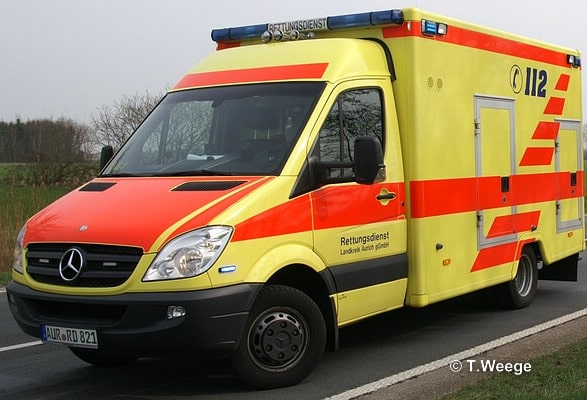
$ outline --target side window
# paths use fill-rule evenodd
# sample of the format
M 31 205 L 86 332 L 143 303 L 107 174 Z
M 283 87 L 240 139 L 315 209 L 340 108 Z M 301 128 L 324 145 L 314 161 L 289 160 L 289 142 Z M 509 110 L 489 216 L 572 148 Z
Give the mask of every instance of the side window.
M 319 133 L 319 139 L 320 161 L 325 162 L 353 163 L 354 142 L 357 137 L 368 136 L 377 136 L 383 144 L 383 123 L 381 94 L 379 90 L 373 88 L 352 90 L 342 93 L 337 99 L 329 113 Z M 328 178 L 351 179 L 353 175 L 352 167 L 329 168 Z

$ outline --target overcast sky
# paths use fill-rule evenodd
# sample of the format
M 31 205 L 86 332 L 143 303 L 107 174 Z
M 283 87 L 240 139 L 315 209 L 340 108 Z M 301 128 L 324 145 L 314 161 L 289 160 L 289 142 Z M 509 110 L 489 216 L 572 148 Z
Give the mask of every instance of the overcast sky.
M 471 22 L 581 50 L 587 52 L 587 2 L 583 0 L 477 0 L 231 0 L 0 0 L 0 120 L 8 121 L 64 117 L 87 123 L 98 107 L 111 104 L 125 95 L 130 96 L 140 92 L 162 93 L 180 78 L 186 70 L 216 48 L 210 37 L 210 29 L 262 23 L 416 6 L 420 8 Z

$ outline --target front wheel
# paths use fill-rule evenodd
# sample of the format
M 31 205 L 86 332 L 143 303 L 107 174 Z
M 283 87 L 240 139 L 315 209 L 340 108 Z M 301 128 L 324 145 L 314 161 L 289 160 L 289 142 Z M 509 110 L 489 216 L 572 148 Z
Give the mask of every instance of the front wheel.
M 538 277 L 537 260 L 532 247 L 526 246 L 523 250 L 519 261 L 517 273 L 513 280 L 499 285 L 494 289 L 499 303 L 506 308 L 514 309 L 518 309 L 526 307 L 533 301 L 536 293 Z
M 299 382 L 312 372 L 318 363 L 325 348 L 326 336 L 325 322 L 320 310 L 314 301 L 301 291 L 287 286 L 276 285 L 263 287 L 253 306 L 241 341 L 233 356 L 233 364 L 238 375 L 246 383 L 258 388 L 265 389 L 289 386 Z

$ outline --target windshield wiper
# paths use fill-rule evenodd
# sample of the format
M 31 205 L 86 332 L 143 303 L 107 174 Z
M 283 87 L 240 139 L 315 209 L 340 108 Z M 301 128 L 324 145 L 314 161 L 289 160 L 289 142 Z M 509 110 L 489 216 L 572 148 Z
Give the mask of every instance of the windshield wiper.
M 200 169 L 198 170 L 191 170 L 171 172 L 153 174 L 153 176 L 166 176 L 164 177 L 171 176 L 231 176 L 235 173 L 212 170 L 204 169 Z
M 124 173 L 113 173 L 111 174 L 102 174 L 97 177 L 102 178 L 121 177 L 142 177 L 146 176 L 144 174 Z

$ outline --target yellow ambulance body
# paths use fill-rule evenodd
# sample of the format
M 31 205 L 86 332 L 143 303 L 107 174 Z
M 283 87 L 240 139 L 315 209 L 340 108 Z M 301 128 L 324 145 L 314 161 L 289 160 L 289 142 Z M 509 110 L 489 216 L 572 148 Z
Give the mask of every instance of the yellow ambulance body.
M 534 296 L 538 279 L 576 280 L 579 253 L 583 250 L 583 170 L 580 55 L 577 51 L 531 40 L 413 9 L 404 9 L 213 30 L 218 49 L 187 73 L 104 168 L 99 177 L 57 201 L 27 222 L 19 237 L 12 282 L 7 291 L 12 312 L 24 331 L 48 342 L 66 343 L 78 357 L 95 364 L 119 364 L 147 355 L 231 353 L 236 370 L 245 381 L 261 388 L 296 384 L 314 369 L 326 344 L 336 349 L 338 328 L 373 315 L 405 306 L 420 307 L 493 285 L 501 303 L 514 308 L 526 307 Z

